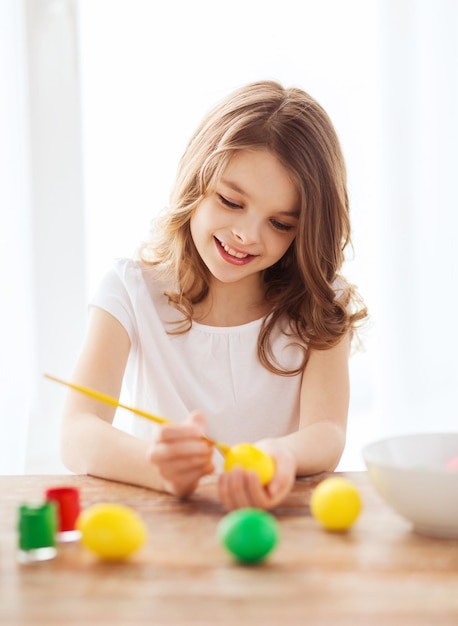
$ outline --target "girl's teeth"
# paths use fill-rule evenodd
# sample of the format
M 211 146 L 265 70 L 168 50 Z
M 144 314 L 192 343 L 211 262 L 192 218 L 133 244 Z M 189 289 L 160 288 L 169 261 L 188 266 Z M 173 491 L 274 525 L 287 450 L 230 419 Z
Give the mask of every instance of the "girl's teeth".
M 234 257 L 242 259 L 247 257 L 248 255 L 249 254 L 244 254 L 236 251 L 231 248 L 226 244 L 224 244 L 220 242 L 224 250 L 229 254 Z

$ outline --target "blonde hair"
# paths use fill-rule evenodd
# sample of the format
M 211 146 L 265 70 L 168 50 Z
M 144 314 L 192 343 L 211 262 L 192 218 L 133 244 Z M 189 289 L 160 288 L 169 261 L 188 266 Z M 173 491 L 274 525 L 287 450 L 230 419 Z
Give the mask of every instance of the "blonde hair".
M 327 114 L 313 98 L 299 88 L 284 88 L 274 81 L 259 81 L 238 89 L 207 114 L 190 140 L 180 162 L 169 208 L 154 223 L 152 238 L 140 248 L 140 258 L 146 263 L 167 268 L 174 280 L 176 291 L 168 292 L 169 303 L 183 313 L 183 323 L 176 332 L 186 332 L 192 325 L 193 305 L 203 300 L 208 295 L 209 273 L 194 245 L 190 231 L 190 220 L 194 210 L 215 185 L 235 152 L 247 149 L 266 149 L 276 156 L 289 172 L 297 186 L 301 201 L 301 210 L 296 237 L 283 257 L 264 272 L 265 296 L 271 307 L 271 312 L 263 321 L 258 340 L 258 353 L 261 364 L 277 374 L 292 375 L 299 373 L 305 366 L 310 348 L 323 350 L 335 346 L 347 331 L 354 331 L 368 313 L 355 289 L 339 275 L 344 259 L 344 250 L 351 241 L 345 164 L 337 135 Z M 289 320 L 288 334 L 294 343 L 302 347 L 304 356 L 301 367 L 287 372 L 280 367 L 271 348 L 270 338 L 275 325 L 285 319 Z

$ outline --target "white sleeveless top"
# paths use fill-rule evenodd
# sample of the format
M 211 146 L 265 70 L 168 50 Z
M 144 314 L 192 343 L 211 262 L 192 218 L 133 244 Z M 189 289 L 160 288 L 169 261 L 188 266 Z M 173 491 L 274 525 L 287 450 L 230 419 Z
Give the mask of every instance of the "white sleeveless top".
M 193 322 L 191 330 L 183 334 L 171 335 L 166 331 L 174 328 L 167 323 L 180 318 L 180 313 L 170 306 L 164 294 L 171 286 L 164 283 L 156 270 L 129 259 L 119 259 L 103 279 L 90 304 L 104 309 L 120 322 L 130 337 L 131 347 L 125 378 L 130 402 L 136 407 L 177 422 L 182 422 L 194 408 L 203 411 L 207 419 L 207 435 L 229 445 L 244 441 L 251 442 L 264 438 L 281 436 L 297 430 L 299 422 L 299 404 L 301 375 L 281 376 L 270 372 L 260 364 L 257 355 L 257 341 L 262 319 L 235 327 L 214 327 Z M 272 344 L 279 363 L 291 369 L 300 363 L 302 355 L 297 347 L 287 346 L 291 339 L 276 331 Z M 148 440 L 156 424 L 144 418 L 134 417 L 132 425 L 132 434 Z

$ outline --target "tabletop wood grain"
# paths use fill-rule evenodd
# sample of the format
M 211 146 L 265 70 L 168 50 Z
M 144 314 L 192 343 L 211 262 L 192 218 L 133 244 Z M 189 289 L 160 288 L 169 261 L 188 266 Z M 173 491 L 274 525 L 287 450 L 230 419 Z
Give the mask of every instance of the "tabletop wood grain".
M 99 626 L 148 624 L 161 625 L 294 625 L 437 626 L 458 624 L 458 540 L 432 539 L 415 534 L 408 523 L 388 508 L 371 487 L 366 472 L 344 474 L 358 486 L 364 502 L 362 514 L 349 532 L 333 533 L 323 530 L 310 515 L 309 501 L 312 490 L 326 475 L 299 479 L 284 505 L 273 512 L 280 523 L 281 539 L 276 549 L 263 563 L 249 566 L 236 563 L 218 542 L 216 527 L 225 512 L 219 504 L 214 480 L 205 481 L 191 498 L 183 500 L 141 488 L 84 476 L 0 476 L 0 623 L 10 626 L 25 625 L 62 626 L 90 625 Z M 99 502 L 118 502 L 131 507 L 141 515 L 148 527 L 148 540 L 145 546 L 128 560 L 120 563 L 101 562 L 78 543 L 61 545 L 56 558 L 50 561 L 24 565 L 17 562 L 16 510 L 22 502 L 42 500 L 45 488 L 62 485 L 79 487 L 83 507 Z

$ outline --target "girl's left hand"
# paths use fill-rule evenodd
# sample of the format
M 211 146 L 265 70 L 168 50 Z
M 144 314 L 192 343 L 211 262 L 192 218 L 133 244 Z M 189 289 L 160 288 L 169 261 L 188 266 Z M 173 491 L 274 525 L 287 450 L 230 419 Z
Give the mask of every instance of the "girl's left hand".
M 268 485 L 262 486 L 257 474 L 252 471 L 244 471 L 241 467 L 236 467 L 231 470 L 220 475 L 218 485 L 220 499 L 224 507 L 229 511 L 236 509 L 249 507 L 267 510 L 274 508 L 289 494 L 294 484 L 296 475 L 296 462 L 293 452 L 279 440 L 265 440 L 254 445 L 273 457 L 276 467 L 274 476 Z

